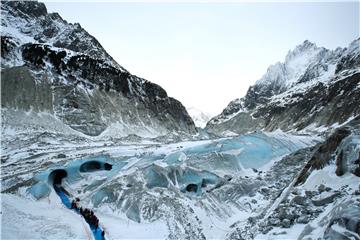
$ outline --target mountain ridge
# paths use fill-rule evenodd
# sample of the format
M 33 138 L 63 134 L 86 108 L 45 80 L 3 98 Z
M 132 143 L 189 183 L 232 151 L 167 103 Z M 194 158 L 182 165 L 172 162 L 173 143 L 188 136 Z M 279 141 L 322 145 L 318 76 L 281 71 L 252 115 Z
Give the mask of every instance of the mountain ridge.
M 98 136 L 114 123 L 121 127 L 116 129 L 121 137 L 130 134 L 137 134 L 154 137 L 174 132 L 189 134 L 196 133 L 195 125 L 183 105 L 177 100 L 168 96 L 163 88 L 149 81 L 131 74 L 111 57 L 96 39 L 92 36 L 77 23 L 73 24 L 63 20 L 58 13 L 48 13 L 45 4 L 38 2 L 20 2 L 13 1 L 1 3 L 2 20 L 2 32 L 1 36 L 2 50 L 2 58 L 1 65 L 3 78 L 2 85 L 2 104 L 3 109 L 8 109 L 48 111 L 61 120 L 65 124 L 78 131 L 87 135 Z M 19 83 L 12 80 L 20 78 L 25 75 L 25 82 Z M 43 96 L 45 91 L 46 98 L 39 99 L 35 96 Z M 11 124 L 12 118 L 11 114 L 6 118 Z M 25 87 L 32 87 L 26 91 Z
M 231 101 L 221 114 L 211 119 L 207 124 L 206 129 L 210 132 L 222 135 L 222 132 L 229 130 L 239 134 L 262 129 L 269 130 L 273 130 L 279 128 L 286 131 L 293 130 L 299 131 L 314 124 L 318 127 L 322 125 L 329 126 L 337 122 L 340 124 L 346 121 L 345 119 L 326 119 L 325 113 L 313 123 L 307 120 L 304 121 L 300 118 L 305 118 L 309 115 L 313 114 L 310 109 L 304 110 L 311 104 L 318 111 L 322 111 L 320 107 L 329 105 L 329 99 L 335 97 L 329 95 L 329 88 L 341 79 L 351 78 L 351 81 L 343 81 L 343 84 L 337 84 L 340 90 L 338 94 L 340 94 L 342 89 L 352 96 L 345 95 L 335 100 L 337 101 L 341 100 L 343 104 L 352 102 L 354 107 L 351 111 L 345 114 L 347 119 L 360 113 L 359 109 L 356 105 L 359 94 L 359 88 L 355 85 L 359 83 L 360 61 L 360 54 L 359 45 L 360 39 L 356 39 L 346 48 L 339 48 L 332 50 L 317 46 L 309 41 L 305 41 L 293 50 L 288 52 L 284 62 L 279 62 L 270 66 L 265 74 L 252 87 L 251 85 L 244 97 Z M 296 119 L 291 118 L 284 113 L 295 106 L 297 102 L 300 105 L 295 108 L 302 113 L 302 117 L 296 114 Z M 317 89 L 329 98 L 321 103 L 321 96 L 309 96 L 312 94 L 305 94 Z M 277 123 L 269 123 L 277 117 Z M 320 102 L 322 106 L 315 107 Z M 350 85 L 355 86 L 352 90 Z M 301 108 L 300 104 L 305 104 Z M 329 113 L 333 110 L 328 109 Z

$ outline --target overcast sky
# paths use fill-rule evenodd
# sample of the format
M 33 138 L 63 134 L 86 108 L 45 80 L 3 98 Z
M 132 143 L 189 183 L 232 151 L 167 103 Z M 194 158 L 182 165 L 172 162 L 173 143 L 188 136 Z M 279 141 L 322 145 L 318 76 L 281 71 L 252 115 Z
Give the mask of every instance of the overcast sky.
M 187 107 L 194 107 L 214 115 L 220 113 L 231 100 L 244 96 L 248 88 L 265 73 L 268 66 L 278 61 L 283 61 L 288 51 L 307 39 L 327 48 L 334 49 L 339 46 L 345 47 L 353 40 L 359 37 L 359 2 L 316 2 L 302 2 L 292 3 L 280 2 L 266 3 L 262 2 L 252 3 L 241 2 L 233 3 L 176 3 L 84 2 L 45 2 L 49 12 L 59 12 L 62 17 L 69 22 L 79 22 L 83 28 L 96 37 L 109 54 L 121 65 L 134 74 L 158 84 L 164 88 L 170 96 L 179 100 Z

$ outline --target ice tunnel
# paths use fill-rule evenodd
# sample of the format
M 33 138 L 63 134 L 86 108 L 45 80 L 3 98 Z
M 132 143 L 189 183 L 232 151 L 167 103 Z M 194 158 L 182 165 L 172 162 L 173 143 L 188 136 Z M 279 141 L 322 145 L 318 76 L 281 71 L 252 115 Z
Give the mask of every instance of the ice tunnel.
M 189 192 L 195 192 L 196 193 L 198 189 L 198 185 L 196 184 L 191 183 L 186 186 L 186 191 Z
M 98 161 L 90 161 L 83 163 L 80 167 L 80 172 L 91 172 L 101 170 L 105 170 L 110 171 L 112 169 L 112 165 L 111 164 Z
M 66 170 L 62 169 L 56 169 L 49 174 L 49 178 L 48 179 L 50 184 L 57 185 L 61 185 L 62 183 L 63 178 L 67 177 L 68 175 Z

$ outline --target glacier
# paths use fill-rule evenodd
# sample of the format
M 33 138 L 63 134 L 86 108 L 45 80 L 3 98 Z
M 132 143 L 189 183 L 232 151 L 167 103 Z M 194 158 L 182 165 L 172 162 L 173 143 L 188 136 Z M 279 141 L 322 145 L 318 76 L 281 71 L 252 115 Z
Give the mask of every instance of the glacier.
M 358 177 L 353 174 L 360 151 L 358 128 L 354 128 L 338 145 L 328 164 L 321 169 L 313 169 L 301 185 L 295 183 L 307 162 L 318 151 L 326 142 L 323 136 L 285 133 L 279 130 L 274 132 L 258 132 L 225 138 L 184 141 L 173 143 L 160 142 L 155 139 L 143 139 L 136 143 L 128 139 L 100 139 L 79 135 L 70 137 L 55 133 L 29 134 L 20 138 L 7 128 L 2 154 L 2 194 L 3 220 L 13 224 L 2 228 L 2 238 L 29 236 L 51 238 L 94 238 L 94 231 L 79 214 L 68 208 L 72 199 L 80 198 L 80 206 L 93 210 L 106 234 L 105 239 L 133 238 L 176 239 L 272 239 L 319 238 L 354 234 L 358 212 L 360 191 Z M 54 185 L 60 185 L 69 200 L 64 201 L 64 195 L 60 198 Z M 335 174 L 340 166 L 344 166 L 343 175 L 339 176 Z M 46 225 L 43 229 L 35 228 L 34 224 Z M 37 234 L 28 231 L 32 228 L 37 229 Z M 23 216 L 34 221 L 28 222 L 23 220 Z M 336 163 L 340 155 L 343 162 Z M 67 228 L 63 232 L 57 228 Z M 34 135 L 39 140 L 34 142 Z M 17 148 L 21 142 L 22 149 Z M 56 220 L 61 216 L 61 221 Z
M 260 202 L 269 202 L 270 200 L 256 192 L 267 184 L 259 177 L 283 157 L 305 147 L 316 144 L 322 138 L 303 135 L 292 135 L 279 131 L 274 133 L 258 132 L 250 134 L 217 139 L 179 142 L 175 143 L 161 143 L 149 140 L 144 140 L 136 144 L 132 143 L 91 140 L 87 139 L 86 144 L 81 145 L 81 138 L 75 139 L 73 144 L 69 143 L 71 138 L 63 139 L 55 134 L 45 134 L 39 144 L 31 142 L 31 139 L 22 139 L 24 146 L 22 153 L 12 150 L 11 142 L 6 142 L 1 158 L 8 158 L 1 168 L 9 174 L 4 174 L 3 182 L 4 201 L 15 197 L 10 193 L 16 193 L 20 201 L 27 201 L 27 204 L 56 204 L 50 215 L 58 209 L 64 210 L 53 186 L 58 182 L 56 175 L 62 173 L 62 185 L 71 199 L 80 198 L 81 206 L 93 209 L 110 238 L 120 238 L 124 236 L 138 236 L 145 239 L 149 226 L 155 226 L 160 230 L 158 234 L 153 233 L 152 237 L 173 239 L 189 236 L 201 238 L 224 237 L 224 232 L 215 230 L 217 226 L 226 223 L 223 227 L 230 231 L 229 224 L 239 215 L 256 214 L 251 202 L 253 198 Z M 28 161 L 36 162 L 38 166 L 34 171 L 25 168 Z M 119 231 L 113 221 L 119 222 L 123 231 Z M 131 231 L 144 231 L 143 235 Z M 77 234 L 78 230 L 73 229 L 71 234 Z M 20 216 L 6 216 L 6 218 L 15 218 Z M 3 236 L 9 236 L 10 232 L 5 232 Z M 74 218 L 81 222 L 81 217 Z M 4 231 L 11 230 L 5 227 Z M 91 229 L 86 230 L 91 234 Z
M 163 146 L 158 149 L 154 148 L 141 149 L 140 157 L 137 148 L 135 153 L 127 152 L 126 159 L 113 158 L 109 155 L 103 155 L 74 160 L 62 164 L 56 163 L 33 177 L 37 183 L 29 188 L 29 192 L 36 198 L 44 197 L 49 195 L 49 189 L 54 181 L 53 173 L 60 170 L 66 172 L 65 182 L 71 190 L 77 192 L 96 188 L 106 181 L 122 176 L 124 167 L 126 172 L 133 170 L 140 171 L 144 174 L 143 181 L 148 189 L 157 188 L 168 188 L 170 184 L 183 192 L 190 192 L 189 183 L 196 186 L 194 192 L 201 195 L 201 189 L 209 185 L 218 185 L 226 174 L 246 174 L 261 168 L 272 160 L 277 159 L 296 150 L 306 147 L 309 143 L 308 137 L 301 137 L 285 138 L 281 135 L 277 136 L 260 133 L 256 133 L 236 137 L 195 142 L 188 142 L 169 145 L 171 150 L 167 152 Z M 122 154 L 121 150 L 116 154 Z

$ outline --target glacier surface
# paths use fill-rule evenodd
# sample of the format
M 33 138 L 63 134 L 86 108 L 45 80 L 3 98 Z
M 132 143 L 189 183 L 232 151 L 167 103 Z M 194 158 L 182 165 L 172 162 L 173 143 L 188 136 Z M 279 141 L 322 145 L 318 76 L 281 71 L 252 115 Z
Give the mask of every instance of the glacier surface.
M 266 185 L 261 176 L 284 156 L 302 148 L 315 144 L 320 138 L 303 135 L 291 135 L 279 131 L 274 133 L 254 133 L 240 136 L 209 140 L 191 141 L 167 144 L 146 140 L 136 144 L 109 140 L 95 141 L 91 138 L 83 139 L 79 136 L 71 138 L 67 136 L 63 138 L 55 133 L 42 133 L 35 144 L 32 138 L 15 139 L 11 141 L 6 141 L 2 153 L 4 177 L 2 181 L 3 191 L 8 197 L 4 198 L 6 208 L 10 208 L 12 198 L 18 198 L 35 208 L 41 204 L 57 204 L 48 214 L 55 219 L 57 210 L 66 211 L 61 205 L 53 187 L 56 178 L 54 173 L 61 171 L 65 172 L 62 185 L 72 199 L 76 197 L 80 198 L 81 206 L 93 209 L 110 239 L 129 236 L 177 239 L 189 236 L 199 238 L 224 238 L 227 232 L 231 231 L 230 225 L 242 214 L 242 218 L 259 213 L 260 210 L 254 211 L 255 205 L 269 202 L 268 198 L 258 193 L 258 190 Z M 15 141 L 21 141 L 24 146 L 21 150 L 15 148 Z M 70 230 L 70 233 L 81 239 L 82 235 L 77 233 L 78 229 Z M 11 228 L 4 228 L 2 235 L 9 236 Z M 14 137 L 9 130 L 6 140 Z M 36 167 L 32 170 L 28 169 L 29 164 Z M 254 197 L 258 203 L 250 203 Z M 158 229 L 157 233 L 153 232 L 152 227 Z M 118 227 L 124 230 L 119 232 Z M 87 233 L 92 232 L 87 228 Z

